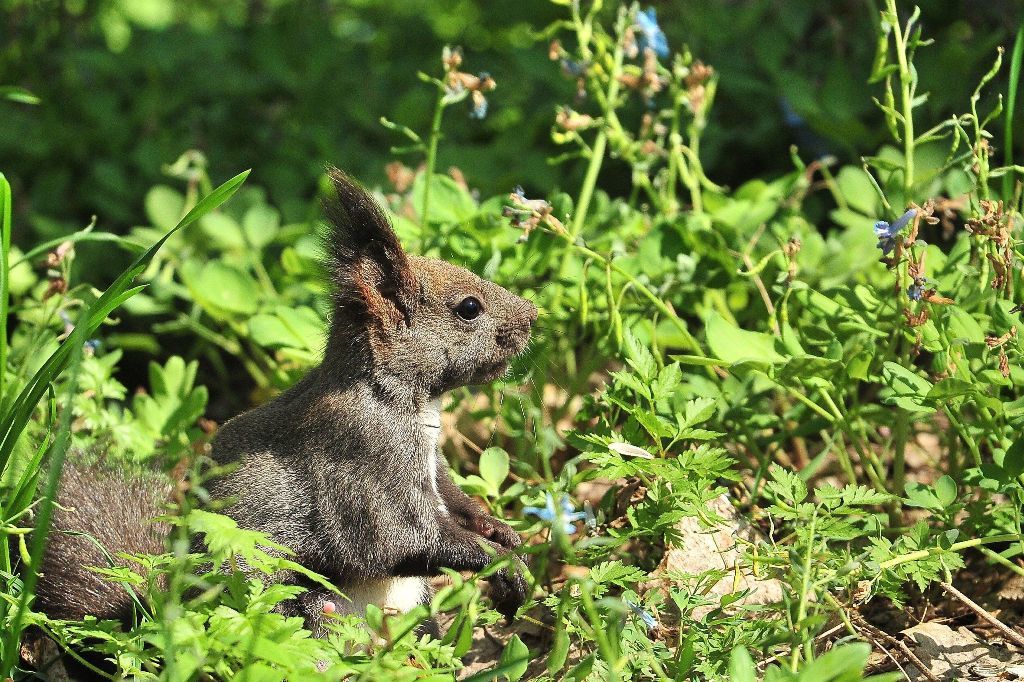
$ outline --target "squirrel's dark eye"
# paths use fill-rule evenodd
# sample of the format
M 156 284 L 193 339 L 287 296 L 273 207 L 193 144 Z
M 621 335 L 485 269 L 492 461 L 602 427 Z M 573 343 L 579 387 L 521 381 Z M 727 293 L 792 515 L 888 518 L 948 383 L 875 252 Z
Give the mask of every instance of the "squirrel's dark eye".
M 482 305 L 477 298 L 471 296 L 462 300 L 456 307 L 455 311 L 458 316 L 464 320 L 470 321 L 478 317 L 482 312 Z

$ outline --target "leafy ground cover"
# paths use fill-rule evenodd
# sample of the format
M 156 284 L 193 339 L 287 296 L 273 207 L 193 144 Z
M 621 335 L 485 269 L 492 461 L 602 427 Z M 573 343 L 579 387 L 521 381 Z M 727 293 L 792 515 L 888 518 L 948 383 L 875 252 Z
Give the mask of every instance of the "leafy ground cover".
M 900 637 L 915 622 L 943 620 L 997 646 L 985 650 L 1001 675 L 1022 652 L 1018 620 L 1024 456 L 1021 351 L 1021 187 L 1012 138 L 1022 44 L 989 54 L 990 67 L 954 117 L 930 119 L 926 89 L 945 86 L 920 80 L 914 61 L 930 46 L 915 8 L 886 0 L 876 27 L 877 58 L 863 95 L 880 109 L 889 140 L 854 166 L 793 147 L 790 172 L 725 188 L 703 166 L 702 141 L 715 124 L 717 69 L 668 41 L 653 9 L 556 2 L 558 19 L 540 31 L 547 56 L 563 73 L 564 102 L 550 122 L 557 161 L 582 167 L 578 190 L 478 196 L 472 171 L 440 172 L 444 130 L 464 120 L 492 116 L 504 84 L 468 51 L 447 48 L 415 85 L 434 99 L 427 123 L 384 119 L 396 153 L 380 193 L 407 248 L 462 264 L 535 301 L 542 312 L 530 351 L 501 383 L 454 395 L 446 406 L 445 446 L 460 485 L 521 531 L 536 590 L 515 626 L 502 625 L 473 580 L 449 574 L 431 604 L 407 614 L 338 618 L 334 636 L 318 641 L 272 608 L 295 588 L 266 586 L 230 570 L 237 558 L 269 574 L 287 561 L 270 555 L 268 540 L 207 509 L 198 473 L 176 499 L 174 540 L 165 555 L 132 557 L 128 567 L 98 567 L 139 594 L 136 624 L 51 621 L 30 608 L 59 469 L 68 456 L 141 469 L 199 468 L 216 424 L 203 415 L 230 414 L 289 386 L 320 358 L 327 292 L 319 272 L 315 205 L 284 211 L 242 173 L 215 188 L 206 156 L 187 151 L 144 197 L 145 225 L 122 237 L 97 229 L 100 223 L 23 251 L 11 246 L 11 192 L 2 180 L 3 249 L 0 357 L 0 526 L 9 541 L 0 546 L 2 671 L 18 679 L 46 662 L 42 647 L 20 646 L 23 633 L 48 635 L 71 657 L 98 652 L 123 677 L 329 679 L 686 679 L 787 680 L 926 679 L 935 674 L 918 636 L 942 640 L 933 630 Z M 73 267 L 80 251 L 122 248 L 134 264 L 111 283 Z M 156 353 L 146 385 L 129 394 L 117 371 L 126 353 Z M 608 169 L 628 168 L 629 189 L 618 196 L 598 189 Z M 447 626 L 440 640 L 417 635 L 416 624 L 431 612 Z M 189 553 L 188 537 L 197 531 L 219 539 L 206 557 Z M 831 208 L 824 220 L 812 220 L 806 204 L 824 199 Z M 711 560 L 684 561 L 711 537 Z

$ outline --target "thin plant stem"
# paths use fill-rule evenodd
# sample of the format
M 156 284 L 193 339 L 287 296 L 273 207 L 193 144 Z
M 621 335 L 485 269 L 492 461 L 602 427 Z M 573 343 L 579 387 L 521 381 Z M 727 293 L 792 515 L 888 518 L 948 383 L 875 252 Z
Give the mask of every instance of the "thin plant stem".
M 958 551 L 969 548 L 1004 542 L 1021 542 L 1023 537 L 1018 534 L 1002 534 L 986 537 L 975 538 L 951 544 L 949 548 L 935 547 L 914 551 L 879 563 L 880 570 L 886 570 L 902 564 L 923 559 L 939 554 Z
M 623 34 L 625 30 L 627 13 L 624 8 L 620 11 L 616 27 L 616 45 L 613 54 L 613 65 L 609 78 L 608 88 L 605 97 L 603 114 L 606 122 L 599 130 L 591 151 L 590 159 L 576 206 L 576 211 L 571 226 L 570 231 L 572 238 L 581 233 L 584 228 L 592 197 L 603 162 L 607 141 L 608 120 L 615 118 L 615 108 L 620 86 L 618 75 L 621 71 L 624 57 Z
M 445 94 L 443 88 L 439 85 L 439 91 L 432 120 L 427 150 L 424 174 L 424 186 L 420 212 L 421 226 L 426 227 L 429 223 L 429 204 L 431 183 L 436 163 L 437 151 L 441 133 L 441 124 L 444 107 L 444 98 Z
M 907 39 L 910 34 L 911 26 L 907 25 L 905 34 L 899 23 L 895 0 L 887 0 L 888 10 L 894 18 L 893 33 L 899 69 L 900 90 L 903 125 L 904 129 L 903 134 L 905 163 L 904 168 L 904 189 L 907 201 L 911 198 L 914 176 L 914 148 L 915 144 L 913 118 L 913 78 L 907 58 Z
M 810 593 L 812 562 L 815 544 L 814 540 L 817 516 L 817 507 L 811 517 L 808 533 L 810 540 L 803 559 L 802 573 L 796 623 L 798 628 L 805 625 L 809 592 Z M 801 648 L 793 645 L 790 667 L 791 671 L 796 672 L 799 665 Z
M 1003 146 L 1005 150 L 1004 161 L 1005 166 L 1013 166 L 1013 129 L 1019 80 L 1024 52 L 1024 20 L 1022 20 L 1015 37 L 1011 60 L 1007 98 L 1007 105 L 1005 110 Z M 1008 173 L 1003 176 L 1002 185 L 1002 197 L 1004 201 L 1010 201 L 1013 189 L 1013 176 Z

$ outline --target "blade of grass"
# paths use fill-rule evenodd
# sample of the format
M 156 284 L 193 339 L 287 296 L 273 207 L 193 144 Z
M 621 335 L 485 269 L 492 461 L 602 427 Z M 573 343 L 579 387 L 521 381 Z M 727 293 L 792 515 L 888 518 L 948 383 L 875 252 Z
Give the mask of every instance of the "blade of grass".
M 143 272 L 157 252 L 171 235 L 194 222 L 217 207 L 232 196 L 250 173 L 246 171 L 226 182 L 201 200 L 181 221 L 135 260 L 97 300 L 93 302 L 80 318 L 87 334 L 91 335 L 114 309 L 143 288 L 142 286 L 130 287 L 135 278 Z M 43 364 L 26 385 L 9 410 L 0 415 L 0 476 L 6 469 L 14 444 L 49 384 L 67 365 L 72 350 L 69 337 Z
M 3 395 L 7 356 L 7 324 L 9 300 L 9 265 L 8 261 L 10 252 L 11 230 L 11 191 L 9 183 L 4 175 L 0 172 L 0 396 Z
M 23 576 L 22 590 L 12 624 L 4 635 L 3 658 L 0 662 L 0 674 L 13 677 L 18 660 L 21 633 L 24 626 L 24 616 L 38 580 L 40 565 L 50 528 L 55 497 L 68 447 L 72 414 L 71 404 L 77 389 L 83 346 L 88 337 L 88 330 L 84 323 L 89 311 L 83 311 L 74 330 L 65 343 L 74 349 L 69 360 L 68 379 L 65 386 L 63 406 L 58 429 L 50 453 L 50 460 L 46 481 L 46 488 L 38 509 L 38 515 L 32 535 L 30 554 L 31 562 Z
M 1017 30 L 1010 65 L 1007 101 L 1004 124 L 1005 166 L 1013 166 L 1013 128 L 1017 93 L 1021 68 L 1022 56 L 1024 52 L 1024 19 Z M 1002 197 L 1004 201 L 1008 201 L 1012 198 L 1013 186 L 1013 174 L 1008 173 L 1003 177 L 1002 186 Z

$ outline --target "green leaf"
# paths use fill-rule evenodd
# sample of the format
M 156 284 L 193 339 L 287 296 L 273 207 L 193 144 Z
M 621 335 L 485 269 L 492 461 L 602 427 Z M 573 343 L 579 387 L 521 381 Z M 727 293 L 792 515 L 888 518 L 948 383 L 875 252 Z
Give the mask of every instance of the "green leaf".
M 732 325 L 716 312 L 712 312 L 709 316 L 706 327 L 706 336 L 709 347 L 715 356 L 730 363 L 736 363 L 742 361 L 752 361 L 771 365 L 784 363 L 787 359 L 775 350 L 775 339 L 768 334 L 744 330 Z
M 151 188 L 145 197 L 144 204 L 146 215 L 152 225 L 162 230 L 168 230 L 174 227 L 181 217 L 184 209 L 185 200 L 181 193 L 170 187 L 162 185 L 158 185 Z
M 837 646 L 808 664 L 800 672 L 800 680 L 820 682 L 854 682 L 862 679 L 861 675 L 867 663 L 871 650 L 870 645 L 859 642 Z
M 264 204 L 257 204 L 248 209 L 243 218 L 243 228 L 246 239 L 251 246 L 261 249 L 274 240 L 279 230 L 281 221 L 280 215 L 276 209 Z
M 652 381 L 657 375 L 657 363 L 651 351 L 639 341 L 632 331 L 626 330 L 624 334 L 623 350 L 626 356 L 626 360 L 636 371 L 644 381 Z
M 911 506 L 919 507 L 927 509 L 936 510 L 941 508 L 938 497 L 932 488 L 924 484 L 917 482 L 908 482 L 905 487 L 908 503 Z
M 932 412 L 932 407 L 926 406 L 924 402 L 932 389 L 932 385 L 927 379 L 895 362 L 888 361 L 883 364 L 882 375 L 883 381 L 891 390 L 890 395 L 884 395 L 882 399 L 885 404 L 893 404 L 913 412 Z
M 492 447 L 487 449 L 481 454 L 479 464 L 480 475 L 488 484 L 493 490 L 496 495 L 500 489 L 501 484 L 506 480 L 509 472 L 509 456 L 502 448 L 496 447 Z
M 878 211 L 878 197 L 870 180 L 862 168 L 854 166 L 843 166 L 836 177 L 840 192 L 847 203 L 850 207 L 867 216 L 876 216 Z
M 716 407 L 716 402 L 713 398 L 700 397 L 689 401 L 685 404 L 683 425 L 689 427 L 707 421 L 714 414 Z
M 41 99 L 24 88 L 15 86 L 2 86 L 0 89 L 0 96 L 14 102 L 25 104 L 39 104 Z
M 943 507 L 947 507 L 955 501 L 957 496 L 957 486 L 953 479 L 948 475 L 944 475 L 935 482 L 934 486 L 937 498 L 939 502 Z
M 788 471 L 777 464 L 772 464 L 769 468 L 769 474 L 771 479 L 766 486 L 775 493 L 781 500 L 794 505 L 801 503 L 808 496 L 808 489 L 806 484 L 796 473 Z
M 461 223 L 473 217 L 477 211 L 477 206 L 471 195 L 467 191 L 448 176 L 434 174 L 431 179 L 431 186 L 428 209 L 430 222 L 451 223 Z M 425 175 L 421 174 L 416 177 L 411 193 L 412 206 L 418 211 L 422 209 L 425 183 Z
M 961 340 L 968 343 L 985 343 L 985 334 L 978 322 L 967 312 L 958 306 L 949 306 L 946 318 L 948 334 L 950 341 Z
M 1024 473 L 1024 437 L 1018 437 L 1006 451 L 1003 457 L 1001 467 L 1008 477 L 1017 477 Z
M 561 671 L 565 664 L 569 649 L 570 642 L 568 634 L 563 627 L 558 627 L 555 632 L 554 639 L 551 649 L 548 656 L 547 667 L 548 672 L 555 673 Z
M 756 671 L 756 667 L 746 648 L 737 645 L 731 652 L 729 664 L 729 679 L 733 682 L 756 682 L 757 678 Z
M 217 248 L 228 250 L 240 250 L 246 248 L 246 243 L 239 225 L 234 219 L 222 212 L 215 212 L 206 216 L 200 221 L 199 225 L 203 232 Z
M 259 299 L 259 287 L 254 278 L 242 269 L 216 259 L 201 266 L 193 261 L 186 262 L 181 269 L 182 277 L 194 300 L 204 307 L 215 317 L 224 318 L 232 315 L 245 316 L 256 312 Z
M 974 385 L 961 379 L 951 377 L 942 380 L 935 384 L 926 394 L 926 398 L 930 401 L 940 401 L 962 396 L 974 394 L 977 390 Z
M 504 668 L 504 674 L 510 682 L 517 682 L 526 672 L 531 658 L 531 654 L 528 648 L 517 635 L 513 636 L 506 645 L 499 660 L 499 667 Z
M 302 340 L 292 333 L 284 323 L 277 315 L 269 314 L 257 314 L 248 319 L 249 334 L 252 341 L 258 345 L 269 348 L 290 347 L 301 347 Z

